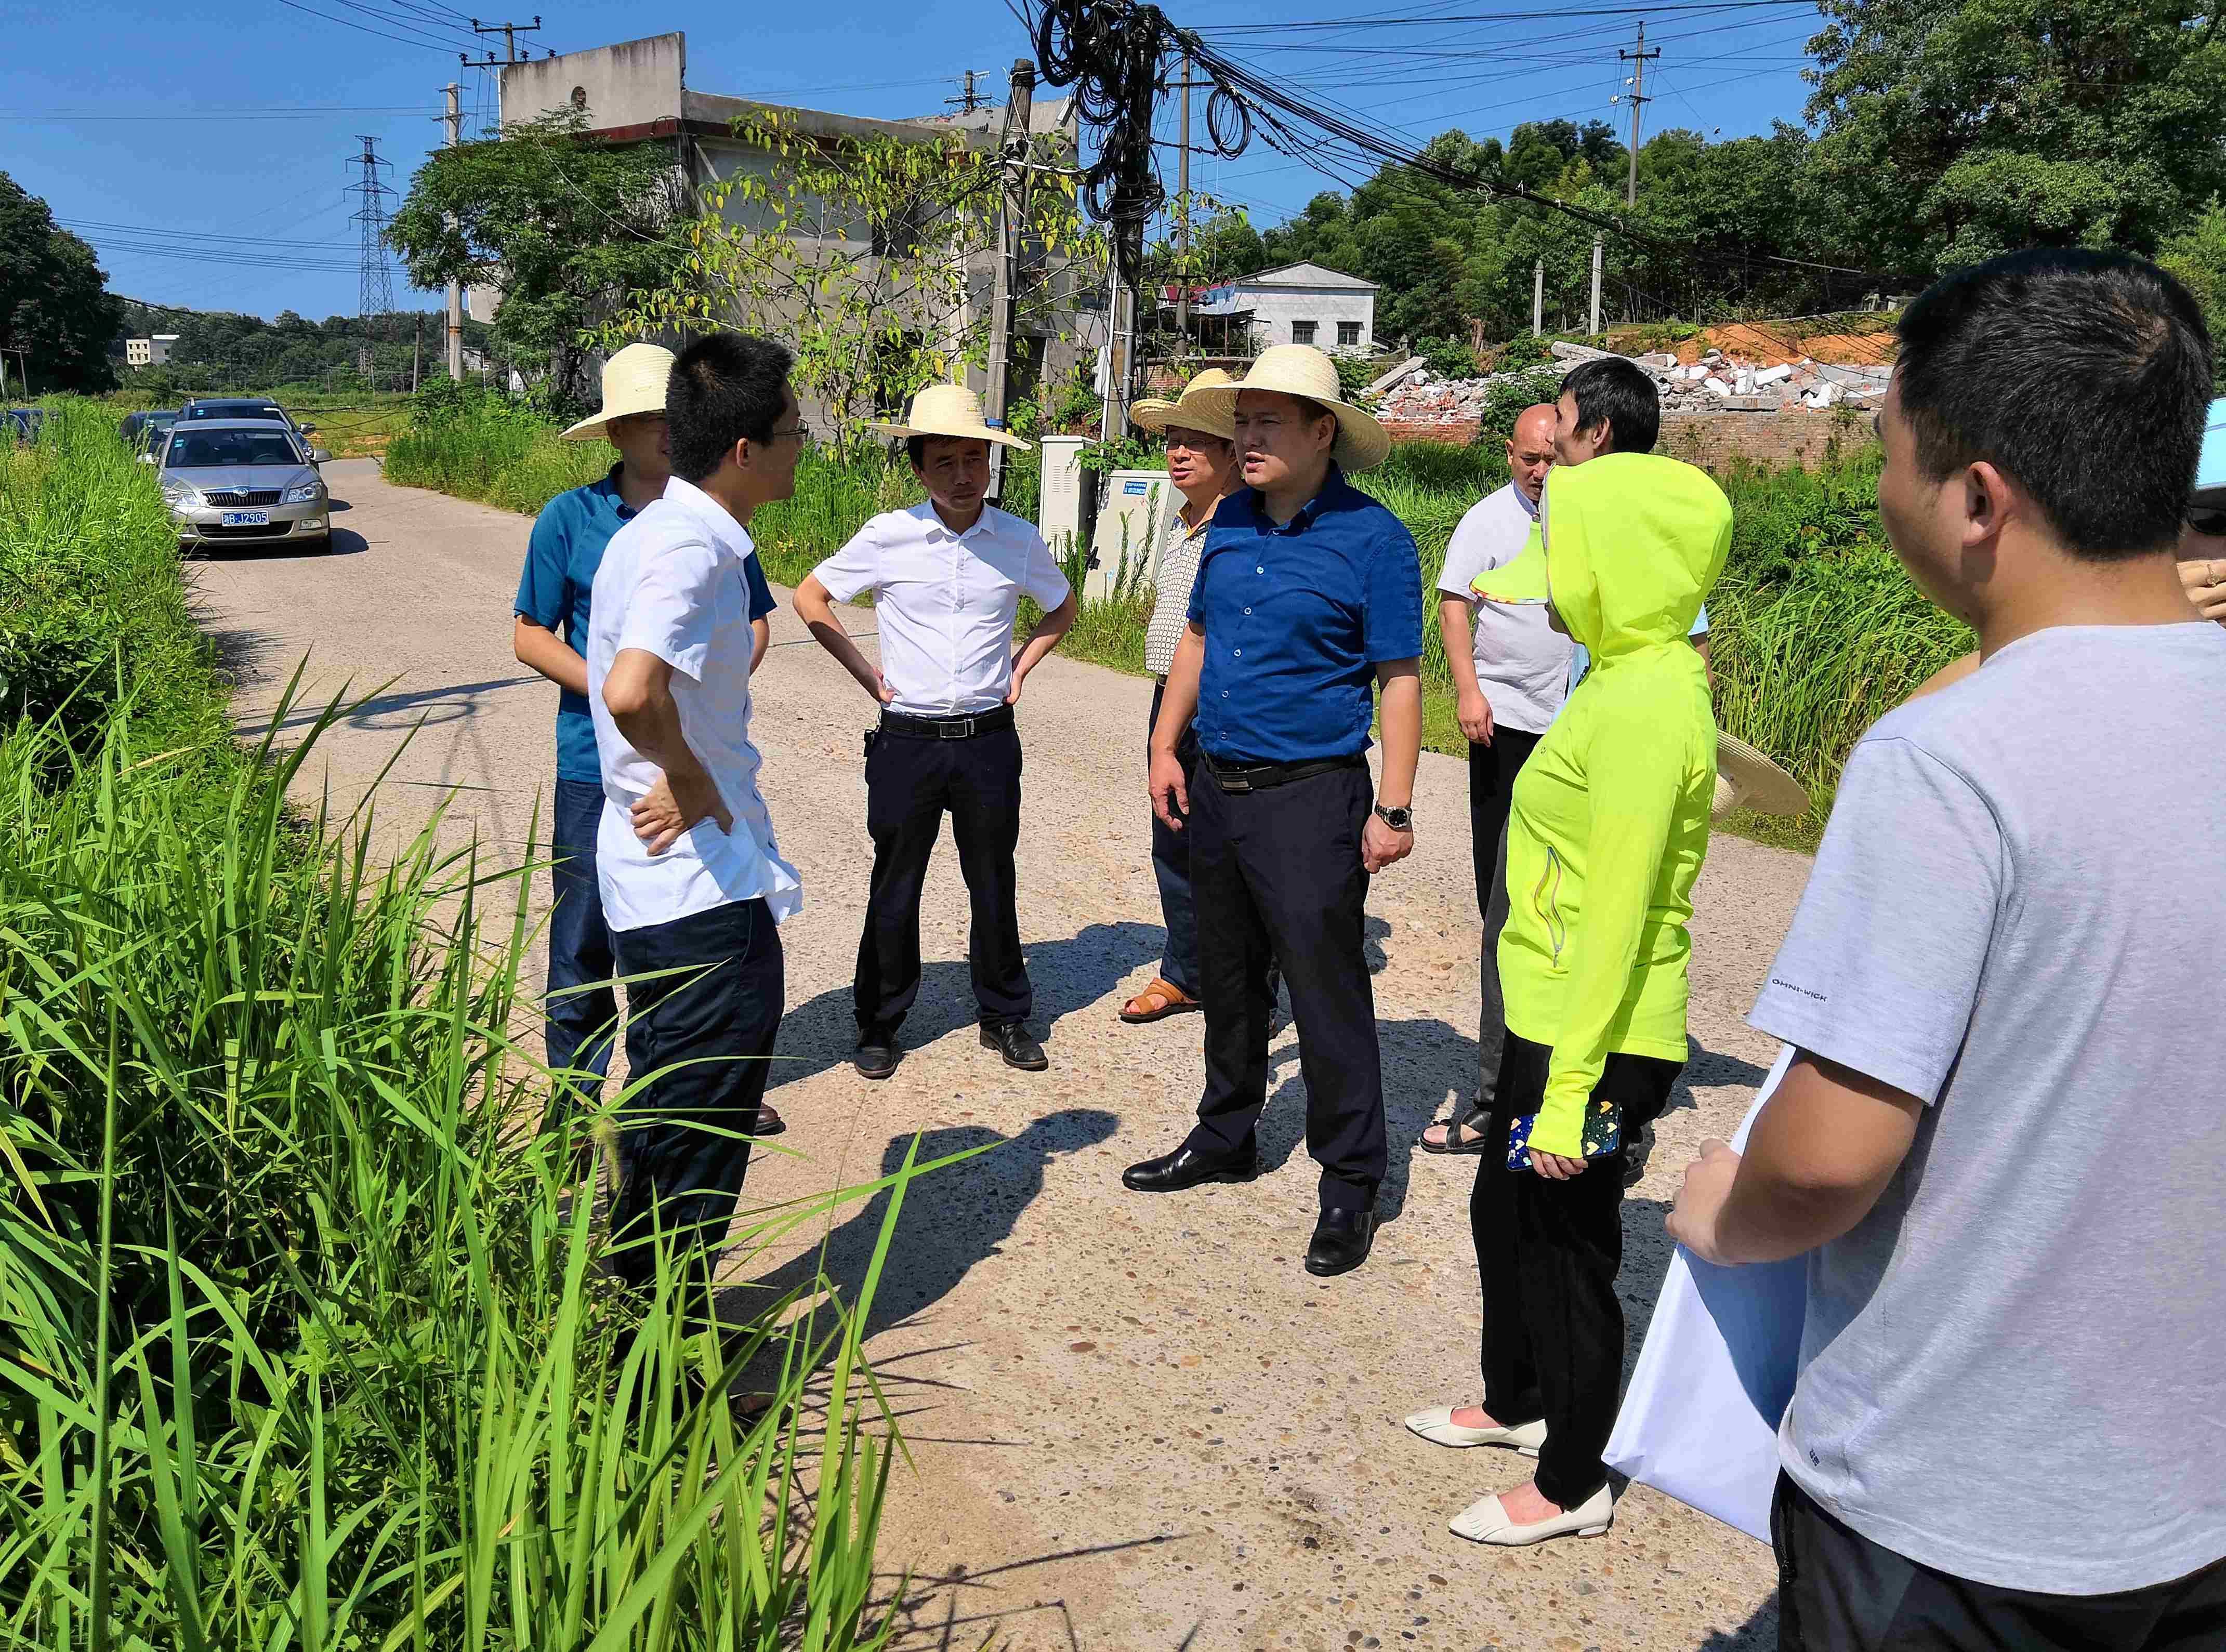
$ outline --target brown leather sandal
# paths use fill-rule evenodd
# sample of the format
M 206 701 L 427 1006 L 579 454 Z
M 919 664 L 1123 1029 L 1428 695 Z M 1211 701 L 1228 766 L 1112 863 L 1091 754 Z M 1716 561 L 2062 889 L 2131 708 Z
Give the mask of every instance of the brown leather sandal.
M 1202 1004 L 1162 978 L 1155 977 L 1145 988 L 1125 1005 L 1118 1015 L 1123 1022 L 1133 1025 L 1150 1024 L 1177 1014 L 1201 1012 Z

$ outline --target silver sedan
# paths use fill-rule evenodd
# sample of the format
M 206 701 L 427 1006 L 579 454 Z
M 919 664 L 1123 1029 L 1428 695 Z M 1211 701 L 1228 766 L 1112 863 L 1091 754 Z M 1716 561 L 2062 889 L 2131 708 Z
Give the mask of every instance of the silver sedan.
M 305 448 L 289 429 L 274 423 L 242 420 L 205 420 L 173 427 L 161 452 L 160 484 L 182 548 L 237 543 L 301 543 L 306 550 L 326 551 L 330 543 L 329 500 L 324 481 L 315 466 L 329 455 Z

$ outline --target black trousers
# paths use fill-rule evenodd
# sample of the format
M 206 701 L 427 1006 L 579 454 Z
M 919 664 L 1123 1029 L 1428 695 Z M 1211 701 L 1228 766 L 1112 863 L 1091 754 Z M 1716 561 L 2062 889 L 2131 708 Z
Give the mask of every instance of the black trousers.
M 1479 1161 L 1469 1211 L 1482 1288 L 1481 1362 L 1486 1412 L 1503 1426 L 1545 1420 L 1548 1433 L 1535 1478 L 1541 1494 L 1565 1509 L 1579 1504 L 1606 1483 L 1603 1452 L 1617 1414 L 1625 1326 L 1614 1287 L 1623 1250 L 1619 1217 L 1626 1150 L 1589 1160 L 1581 1173 L 1564 1182 L 1507 1168 L 1508 1128 L 1514 1118 L 1534 1112 L 1543 1092 L 1551 1050 L 1508 1032 L 1489 1138 Z M 1663 1109 L 1682 1064 L 1656 1058 L 1611 1053 L 1593 1095 L 1618 1101 L 1626 1144 Z
M 1159 974 L 1163 980 L 1196 998 L 1199 994 L 1199 932 L 1191 871 L 1191 836 L 1188 830 L 1177 831 L 1161 821 L 1154 809 L 1151 820 L 1151 850 L 1154 872 L 1161 899 L 1166 937 Z M 1198 743 L 1193 726 L 1186 726 L 1174 749 L 1189 787 L 1195 788 L 1200 778 L 1197 764 Z M 1151 733 L 1156 725 L 1164 696 L 1164 684 L 1154 687 L 1147 732 L 1148 762 Z
M 1779 1568 L 1779 1652 L 2211 1652 L 2226 1644 L 2226 1559 L 2171 1583 L 2103 1596 L 2070 1596 L 2023 1592 L 1961 1579 L 1912 1561 L 1854 1531 L 1781 1472 L 1773 1502 L 1771 1528 Z
M 920 980 L 919 907 L 925 872 L 947 810 L 970 902 L 969 960 L 979 1021 L 992 1026 L 1022 1021 L 1034 1004 L 1018 933 L 1014 856 L 1019 832 L 1022 751 L 1017 730 L 1009 728 L 964 739 L 941 740 L 877 732 L 867 753 L 868 828 L 875 849 L 868 903 L 853 985 L 856 1018 L 861 1031 L 893 1034 L 916 1000 Z
M 656 1278 L 656 1235 L 667 1236 L 691 1281 L 709 1280 L 742 1185 L 784 1003 L 785 964 L 776 924 L 762 899 L 725 905 L 666 923 L 613 932 L 619 966 L 625 975 L 677 971 L 627 983 L 626 1058 L 634 1081 L 652 1080 L 628 1105 L 620 1134 L 620 1179 L 610 1212 L 614 1269 L 630 1282 L 645 1287 Z
M 1364 904 L 1369 879 L 1361 864 L 1361 834 L 1373 804 L 1373 782 L 1364 766 L 1337 769 L 1262 791 L 1234 795 L 1223 792 L 1201 764 L 1190 792 L 1191 873 L 1198 917 L 1206 1077 L 1191 1145 L 1202 1153 L 1223 1158 L 1251 1152 L 1255 1127 L 1266 1102 L 1272 965 L 1279 959 L 1290 995 L 1307 1097 L 1307 1147 L 1320 1166 L 1322 1208 L 1371 1208 L 1388 1164 L 1380 1058 L 1372 991 L 1364 951 Z
M 1510 908 L 1506 879 L 1506 829 L 1515 781 L 1542 735 L 1515 729 L 1496 727 L 1491 744 L 1469 745 L 1470 810 L 1475 888 L 1482 918 L 1478 1108 L 1487 1110 L 1492 1106 L 1502 1054 L 1504 1009 L 1498 968 L 1498 947 Z

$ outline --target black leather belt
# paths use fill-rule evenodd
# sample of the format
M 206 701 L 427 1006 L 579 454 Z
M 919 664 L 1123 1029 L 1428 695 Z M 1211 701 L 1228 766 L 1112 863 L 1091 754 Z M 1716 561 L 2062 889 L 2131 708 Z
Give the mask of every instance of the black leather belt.
M 1332 771 L 1364 767 L 1364 757 L 1358 755 L 1287 763 L 1236 765 L 1215 760 L 1211 755 L 1200 753 L 1200 763 L 1224 793 L 1238 794 L 1270 789 Z
M 880 727 L 883 733 L 910 738 L 951 740 L 966 739 L 1014 728 L 1014 708 L 1006 704 L 970 716 L 947 719 L 915 717 L 884 709 Z

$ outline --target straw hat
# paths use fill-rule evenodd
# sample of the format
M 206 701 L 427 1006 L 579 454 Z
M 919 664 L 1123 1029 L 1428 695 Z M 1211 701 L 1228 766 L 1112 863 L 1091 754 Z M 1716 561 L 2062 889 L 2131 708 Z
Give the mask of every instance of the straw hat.
M 867 429 L 889 437 L 944 436 L 982 440 L 1023 451 L 1029 450 L 1031 444 L 1004 431 L 988 427 L 979 395 L 964 384 L 944 384 L 925 387 L 913 397 L 905 423 L 868 423 Z
M 1192 429 L 1233 442 L 1233 403 L 1216 403 L 1200 393 L 1235 384 L 1228 373 L 1216 367 L 1201 372 L 1184 388 L 1176 402 L 1151 397 L 1138 400 L 1130 409 L 1131 423 L 1149 432 L 1162 433 L 1171 426 Z
M 624 346 L 604 363 L 601 371 L 601 405 L 596 413 L 563 431 L 562 439 L 584 441 L 605 437 L 608 422 L 633 414 L 665 411 L 668 381 L 676 360 L 673 352 L 655 345 L 637 342 Z
M 1739 739 L 1720 730 L 1717 738 L 1717 778 L 1711 820 L 1720 822 L 1735 810 L 1745 809 L 1768 815 L 1793 816 L 1806 812 L 1811 802 L 1804 788 L 1770 758 Z
M 1307 397 L 1335 414 L 1339 429 L 1331 457 L 1348 473 L 1369 470 L 1382 463 L 1390 450 L 1390 436 L 1373 416 L 1345 399 L 1332 359 L 1311 345 L 1270 346 L 1256 359 L 1242 381 L 1200 392 L 1210 404 L 1226 408 L 1233 419 L 1238 393 L 1246 390 L 1270 391 Z

